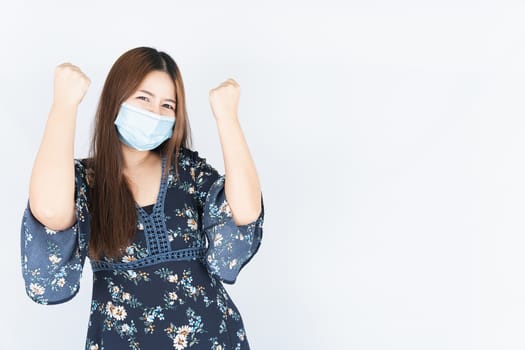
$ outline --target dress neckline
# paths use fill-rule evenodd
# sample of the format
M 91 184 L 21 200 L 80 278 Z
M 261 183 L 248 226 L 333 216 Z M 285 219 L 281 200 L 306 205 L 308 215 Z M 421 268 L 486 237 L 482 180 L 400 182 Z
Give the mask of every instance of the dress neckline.
M 166 164 L 166 155 L 161 153 L 161 164 L 162 162 L 161 175 L 159 189 L 156 201 L 154 204 L 150 204 L 145 206 L 141 206 L 135 201 L 135 206 L 141 215 L 146 218 L 152 216 L 161 209 L 163 210 L 164 198 L 166 190 L 166 181 L 167 177 L 164 176 L 164 173 Z M 149 207 L 154 206 L 150 214 L 143 207 Z

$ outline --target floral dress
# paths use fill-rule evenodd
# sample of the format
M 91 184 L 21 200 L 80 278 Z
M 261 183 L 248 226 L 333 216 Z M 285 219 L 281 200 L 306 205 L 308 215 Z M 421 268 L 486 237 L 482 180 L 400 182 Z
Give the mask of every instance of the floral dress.
M 196 152 L 181 146 L 178 160 L 179 178 L 175 176 L 174 166 L 170 165 L 169 174 L 161 178 L 159 193 L 155 204 L 143 207 L 135 203 L 138 217 L 136 237 L 119 259 L 104 258 L 97 260 L 89 259 L 93 272 L 92 298 L 85 346 L 86 350 L 221 349 L 250 349 L 241 314 L 221 283 L 233 284 L 242 268 L 247 264 L 258 250 L 262 237 L 264 210 L 261 194 L 261 212 L 256 220 L 246 225 L 235 225 L 224 191 L 225 175 L 221 175 Z M 49 305 L 67 302 L 78 293 L 84 262 L 87 255 L 90 230 L 90 219 L 88 209 L 88 181 L 85 159 L 75 159 L 75 200 L 77 220 L 72 227 L 59 231 L 48 229 L 31 214 L 28 199 L 21 226 L 21 266 L 27 295 L 36 303 Z M 162 170 L 166 165 L 166 157 L 162 154 Z

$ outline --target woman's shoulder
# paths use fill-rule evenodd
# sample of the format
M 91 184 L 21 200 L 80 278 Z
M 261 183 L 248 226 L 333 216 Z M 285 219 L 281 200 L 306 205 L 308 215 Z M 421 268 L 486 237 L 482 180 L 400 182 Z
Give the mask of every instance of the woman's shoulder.
M 192 149 L 188 146 L 180 145 L 179 152 L 181 154 L 184 156 L 190 156 L 197 152 L 196 151 Z
M 90 167 L 93 160 L 93 158 L 74 158 L 75 164 L 78 167 L 86 168 Z
M 87 158 L 74 158 L 75 171 L 77 176 L 85 176 L 86 170 L 88 166 L 88 162 Z
M 179 149 L 179 158 L 181 162 L 188 163 L 192 163 L 190 164 L 195 165 L 197 164 L 203 160 L 204 159 L 200 156 L 198 151 L 186 146 L 181 145 Z
M 92 167 L 92 158 L 74 158 L 75 169 L 75 173 L 76 179 L 82 183 L 86 183 L 89 185 L 92 183 L 94 174 Z

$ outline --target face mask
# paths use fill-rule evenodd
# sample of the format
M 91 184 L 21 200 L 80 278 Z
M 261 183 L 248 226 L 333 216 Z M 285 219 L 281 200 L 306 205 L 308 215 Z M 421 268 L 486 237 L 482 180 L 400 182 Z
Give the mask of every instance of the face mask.
M 114 123 L 116 126 L 120 140 L 127 145 L 141 151 L 154 149 L 167 139 L 171 138 L 173 133 L 172 129 L 176 118 L 159 115 L 123 102 L 117 117 Z

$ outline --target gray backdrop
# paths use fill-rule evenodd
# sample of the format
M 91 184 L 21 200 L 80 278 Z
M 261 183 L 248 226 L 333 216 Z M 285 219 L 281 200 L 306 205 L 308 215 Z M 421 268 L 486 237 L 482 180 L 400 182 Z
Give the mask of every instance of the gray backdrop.
M 78 112 L 75 157 L 86 157 L 95 109 L 106 74 L 117 57 L 130 48 L 145 45 L 169 52 L 180 66 L 186 87 L 188 110 L 197 151 L 224 174 L 220 144 L 208 99 L 209 90 L 231 76 L 241 85 L 239 117 L 260 176 L 265 203 L 264 238 L 259 252 L 240 274 L 236 284 L 226 286 L 243 317 L 252 349 L 415 349 L 523 349 L 525 320 L 524 238 L 525 182 L 525 103 L 525 4 L 521 1 L 446 0 L 298 1 L 203 1 L 189 5 L 187 1 L 30 1 L 5 2 L 0 13 L 2 52 L 0 56 L 1 174 L 3 233 L 1 296 L 4 317 L 0 317 L 1 349 L 81 349 L 84 344 L 90 307 L 92 273 L 87 260 L 79 294 L 70 302 L 53 306 L 36 305 L 24 293 L 20 264 L 20 223 L 28 195 L 30 174 L 51 104 L 54 67 L 67 60 L 79 66 L 93 82 Z

